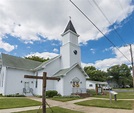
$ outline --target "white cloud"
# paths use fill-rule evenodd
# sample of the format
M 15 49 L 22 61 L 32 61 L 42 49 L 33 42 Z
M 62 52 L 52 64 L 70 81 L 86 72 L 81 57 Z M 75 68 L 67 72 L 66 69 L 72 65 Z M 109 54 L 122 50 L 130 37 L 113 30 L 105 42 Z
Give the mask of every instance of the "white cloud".
M 90 51 L 93 53 L 91 54 L 95 54 L 95 49 L 91 48 Z
M 106 52 L 114 48 L 112 47 L 108 48 L 106 48 L 101 52 Z
M 37 53 L 33 53 L 26 55 L 26 57 L 31 56 L 37 56 L 45 58 L 45 59 L 50 58 L 50 59 L 57 56 L 58 54 L 59 56 L 59 54 L 47 52 L 41 52 L 43 53 L 35 52 Z
M 10 45 L 9 43 L 3 42 L 0 38 L 0 48 L 6 50 L 4 51 L 10 52 L 16 48 L 17 48 L 17 45 Z
M 53 43 L 50 45 L 54 46 L 58 46 L 59 44 Z M 61 45 L 62 44 L 60 44 L 60 45 Z
M 94 63 L 82 63 L 82 67 L 89 66 L 93 66 L 99 69 L 106 71 L 107 69 L 108 68 L 114 65 L 124 64 L 122 63 L 130 65 L 131 61 L 130 51 L 127 50 L 129 50 L 129 46 L 127 46 L 123 47 L 125 46 L 119 48 L 122 53 L 127 57 L 127 59 L 115 48 L 112 49 L 114 54 L 115 54 L 115 57 L 114 58 L 110 58 L 102 60 L 99 60 Z M 134 45 L 133 43 L 132 48 L 134 51 Z
M 55 48 L 54 47 L 53 52 L 56 52 L 56 54 L 59 50 Z
M 17 37 L 25 41 L 25 43 L 31 43 L 31 41 L 34 41 L 41 40 L 39 36 L 38 38 L 38 34 L 39 34 L 44 37 L 47 37 L 49 40 L 56 39 L 60 40 L 60 35 L 64 30 L 69 19 L 67 18 L 70 16 L 72 17 L 72 21 L 75 27 L 77 32 L 80 34 L 82 38 L 79 38 L 79 42 L 81 42 L 85 43 L 89 40 L 96 40 L 102 36 L 93 26 L 92 24 L 88 22 L 85 18 L 69 1 L 70 0 L 40 0 L 36 1 L 36 0 L 31 1 L 27 0 L 9 0 L 1 0 L 0 3 L 0 23 L 1 21 L 0 30 L 0 36 L 3 37 L 7 34 Z M 103 11 L 112 24 L 116 22 L 118 23 L 120 22 L 129 16 L 134 8 L 134 6 L 130 5 L 130 4 L 132 0 L 122 0 L 121 2 L 124 9 L 123 11 L 121 8 L 117 0 L 96 0 L 96 1 Z M 98 26 L 100 30 L 102 30 L 104 34 L 111 32 L 108 28 L 110 25 L 102 15 L 96 8 L 92 1 L 90 1 L 92 5 L 93 6 L 90 5 L 88 1 L 80 1 L 71 0 L 74 2 L 78 5 L 78 7 L 82 9 L 91 20 Z

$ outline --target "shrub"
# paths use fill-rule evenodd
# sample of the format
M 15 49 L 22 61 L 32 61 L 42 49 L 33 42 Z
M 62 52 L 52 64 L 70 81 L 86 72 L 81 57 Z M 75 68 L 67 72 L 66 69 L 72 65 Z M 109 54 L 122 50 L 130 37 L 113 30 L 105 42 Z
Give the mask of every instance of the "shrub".
M 25 95 L 21 95 L 18 93 L 15 94 L 5 95 L 5 97 L 25 97 Z
M 58 92 L 54 90 L 48 90 L 50 91 L 46 91 L 46 96 L 50 98 L 51 97 L 59 95 L 58 94 Z
M 60 97 L 61 99 L 61 96 L 53 96 L 53 98 L 59 98 Z

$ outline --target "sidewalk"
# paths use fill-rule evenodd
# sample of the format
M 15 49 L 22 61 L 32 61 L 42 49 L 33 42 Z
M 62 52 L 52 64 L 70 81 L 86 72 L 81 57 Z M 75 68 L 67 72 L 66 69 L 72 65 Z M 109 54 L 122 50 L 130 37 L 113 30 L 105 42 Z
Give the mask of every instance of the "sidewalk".
M 90 98 L 87 98 L 76 100 L 71 101 L 67 102 L 61 102 L 48 99 L 46 99 L 47 103 L 52 107 L 54 106 L 58 106 L 64 108 L 73 110 L 78 111 L 80 111 L 84 113 L 134 113 L 134 111 L 132 110 L 116 109 L 106 108 L 92 107 L 86 106 L 88 107 L 84 106 L 76 105 L 73 103 L 82 101 L 87 100 L 95 99 L 97 98 L 93 98 L 89 97 Z M 25 111 L 30 110 L 39 109 L 39 106 L 34 106 L 32 107 L 17 108 L 7 109 L 0 110 L 0 113 L 9 113 L 14 112 Z M 41 98 L 31 97 L 27 97 L 29 98 L 37 101 L 41 101 Z

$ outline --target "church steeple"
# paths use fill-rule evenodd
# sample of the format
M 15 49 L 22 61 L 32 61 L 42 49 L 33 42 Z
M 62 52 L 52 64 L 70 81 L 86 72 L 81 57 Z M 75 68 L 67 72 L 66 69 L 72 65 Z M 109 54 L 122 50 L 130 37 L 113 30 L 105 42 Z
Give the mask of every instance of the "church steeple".
M 61 65 L 62 63 L 62 67 L 63 69 L 65 68 L 69 68 L 75 64 L 79 64 L 80 66 L 81 60 L 81 56 L 80 49 L 79 45 L 78 40 L 79 35 L 77 33 L 71 21 L 71 19 L 68 23 L 68 24 L 65 30 L 61 36 L 62 36 L 61 41 L 62 39 L 62 45 L 60 49 L 60 53 L 62 57 L 62 61 Z
M 65 33 L 69 30 L 77 34 L 77 33 L 71 21 L 72 20 L 70 20 L 64 32 Z

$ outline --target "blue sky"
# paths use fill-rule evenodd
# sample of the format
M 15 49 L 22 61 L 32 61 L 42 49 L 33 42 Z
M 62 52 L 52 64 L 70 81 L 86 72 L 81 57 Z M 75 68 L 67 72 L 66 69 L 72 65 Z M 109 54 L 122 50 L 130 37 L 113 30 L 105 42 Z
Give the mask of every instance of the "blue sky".
M 23 0 L 15 0 L 9 1 L 1 0 L 0 3 L 0 53 L 4 53 L 16 56 L 22 57 L 30 55 L 37 55 L 41 57 L 47 58 L 47 57 L 51 58 L 56 56 L 56 55 L 60 54 L 60 46 L 62 45 L 61 40 L 61 35 L 66 27 L 69 20 L 70 15 L 73 24 L 77 32 L 80 36 L 79 38 L 79 42 L 81 49 L 81 55 L 82 67 L 92 65 L 99 69 L 105 70 L 109 67 L 118 64 L 124 63 L 130 65 L 129 59 L 130 61 L 130 55 L 129 48 L 128 44 L 132 44 L 133 52 L 134 50 L 134 1 L 130 0 L 76 0 L 78 1 L 72 0 L 95 24 L 119 49 L 128 59 L 127 59 L 97 30 L 77 9 L 73 6 L 69 0 L 45 0 L 47 1 L 40 0 L 36 1 L 36 0 L 31 1 Z M 102 14 L 95 4 L 95 1 L 98 6 L 103 12 Z M 110 23 L 106 20 L 109 19 Z M 104 13 L 107 19 L 103 15 Z M 116 34 L 118 33 L 120 37 Z M 115 31 L 116 28 L 117 33 Z

